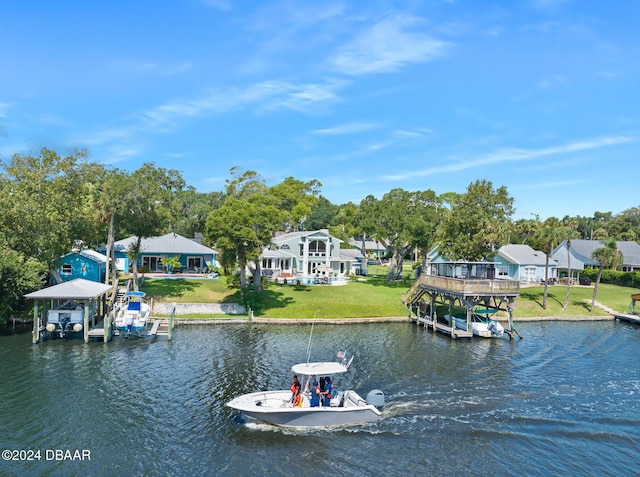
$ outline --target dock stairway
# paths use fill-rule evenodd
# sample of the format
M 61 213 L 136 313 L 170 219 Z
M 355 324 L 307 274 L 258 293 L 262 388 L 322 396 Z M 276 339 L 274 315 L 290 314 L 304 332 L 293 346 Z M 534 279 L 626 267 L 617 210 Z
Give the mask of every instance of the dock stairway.
M 405 305 L 406 306 L 418 303 L 426 291 L 422 286 L 425 281 L 422 274 L 420 276 L 415 282 L 409 290 L 403 294 L 402 300 Z

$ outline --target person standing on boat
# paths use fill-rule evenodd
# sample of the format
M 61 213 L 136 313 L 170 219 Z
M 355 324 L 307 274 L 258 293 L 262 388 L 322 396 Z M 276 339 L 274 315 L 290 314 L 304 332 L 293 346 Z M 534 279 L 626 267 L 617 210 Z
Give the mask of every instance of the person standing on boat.
M 298 379 L 298 375 L 293 375 L 293 380 L 290 386 L 290 389 L 292 393 L 291 401 L 293 402 L 294 399 L 296 395 L 300 393 L 301 389 L 301 384 Z
M 332 382 L 331 378 L 328 376 L 324 378 L 325 382 L 325 389 L 323 395 L 323 406 L 330 406 L 330 402 L 332 397 Z
M 320 404 L 320 387 L 315 375 L 311 375 L 311 381 L 310 390 L 311 394 L 310 403 L 310 407 L 318 407 Z

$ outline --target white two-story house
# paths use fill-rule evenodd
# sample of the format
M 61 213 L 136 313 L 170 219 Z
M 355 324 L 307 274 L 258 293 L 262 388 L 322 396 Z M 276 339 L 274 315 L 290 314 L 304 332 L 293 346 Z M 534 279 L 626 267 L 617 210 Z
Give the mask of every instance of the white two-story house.
M 330 235 L 326 229 L 311 231 L 303 231 L 277 234 L 272 240 L 270 248 L 264 250 L 261 256 L 261 263 L 262 273 L 274 281 L 282 282 L 287 281 L 295 283 L 299 282 L 303 284 L 326 283 L 343 280 L 351 274 L 355 274 L 360 265 L 358 258 L 359 252 L 354 250 L 340 250 L 342 241 Z

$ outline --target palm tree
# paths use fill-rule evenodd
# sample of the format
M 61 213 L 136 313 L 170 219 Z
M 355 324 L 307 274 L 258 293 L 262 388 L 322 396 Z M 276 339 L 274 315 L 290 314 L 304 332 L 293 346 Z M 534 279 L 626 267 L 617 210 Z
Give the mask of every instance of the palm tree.
M 569 302 L 571 284 L 572 280 L 571 261 L 570 263 L 571 251 L 571 239 L 579 237 L 577 230 L 576 231 L 578 223 L 574 220 L 565 221 L 562 232 L 566 236 L 567 252 L 567 289 L 565 299 L 563 306 L 563 310 L 566 310 Z
M 616 269 L 621 265 L 623 257 L 614 239 L 610 239 L 605 242 L 604 246 L 593 251 L 592 258 L 598 262 L 599 266 L 595 284 L 593 294 L 590 312 L 593 313 L 597 295 L 598 287 L 601 277 L 603 269 Z
M 558 219 L 554 217 L 550 217 L 543 223 L 541 228 L 538 230 L 537 237 L 544 246 L 545 256 L 545 278 L 543 299 L 542 308 L 546 309 L 547 305 L 549 274 L 549 265 L 550 257 L 556 245 L 560 240 L 560 223 Z

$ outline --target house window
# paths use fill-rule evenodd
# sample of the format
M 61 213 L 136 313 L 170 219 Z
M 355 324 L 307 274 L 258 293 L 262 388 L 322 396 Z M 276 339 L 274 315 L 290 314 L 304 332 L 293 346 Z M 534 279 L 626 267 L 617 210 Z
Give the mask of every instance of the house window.
M 289 250 L 290 248 L 288 244 L 284 244 L 279 247 L 279 248 L 283 250 Z
M 499 266 L 498 269 L 498 277 L 508 277 L 509 275 L 509 271 L 508 266 Z
M 314 240 L 309 243 L 309 255 L 310 257 L 315 256 L 317 257 L 326 255 L 326 243 L 323 241 Z
M 62 274 L 64 274 L 68 275 L 72 274 L 72 265 L 70 264 L 63 264 L 62 267 Z
M 192 269 L 198 268 L 202 268 L 202 257 L 188 257 L 187 262 L 187 268 Z
M 146 266 L 148 270 L 152 271 L 161 270 L 162 268 L 162 262 L 161 257 L 155 256 L 143 256 L 142 259 L 142 266 Z

